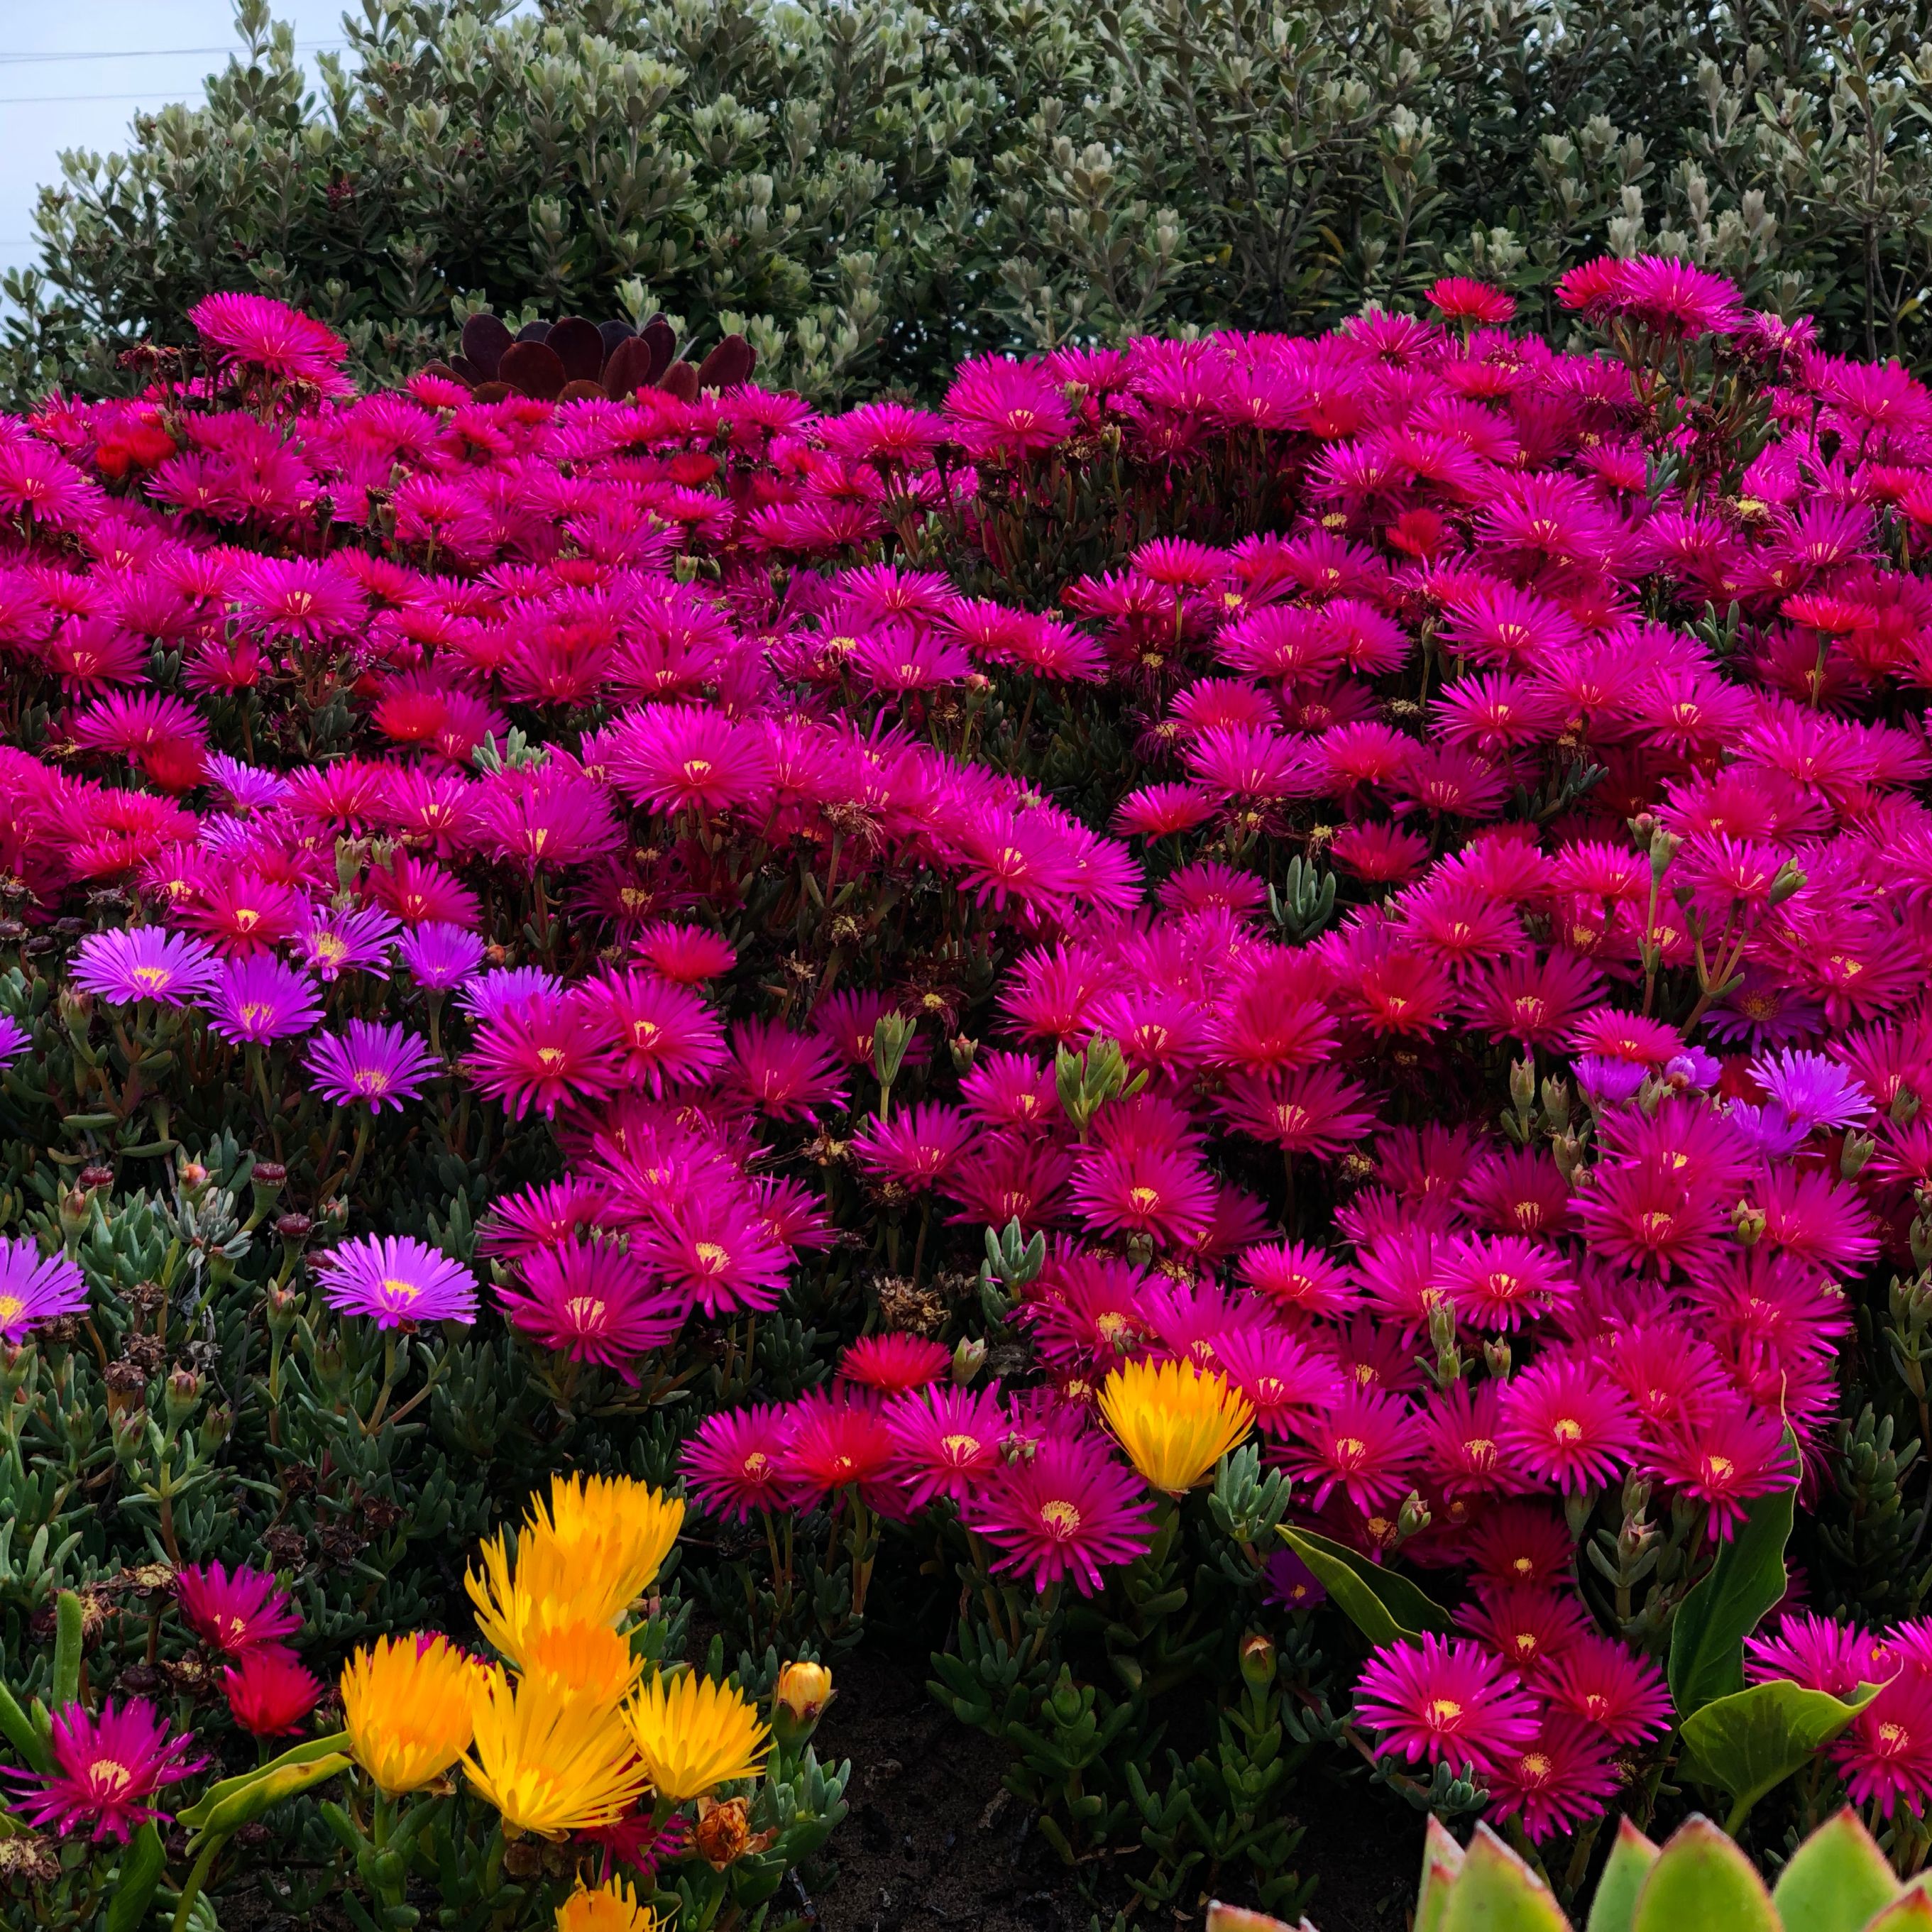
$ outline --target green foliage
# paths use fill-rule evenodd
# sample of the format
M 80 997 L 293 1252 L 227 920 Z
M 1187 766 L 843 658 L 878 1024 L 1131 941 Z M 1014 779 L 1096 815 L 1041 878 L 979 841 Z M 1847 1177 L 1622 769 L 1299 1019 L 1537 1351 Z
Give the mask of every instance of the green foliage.
M 1588 1922 L 1588 1932 L 1912 1932 L 1932 1921 L 1925 1880 L 1902 1885 L 1856 1813 L 1848 1808 L 1813 1833 L 1792 1855 L 1774 1893 L 1768 1892 L 1750 1862 L 1731 1838 L 1703 1817 L 1692 1816 L 1660 1850 L 1626 1821 L 1606 1864 Z M 1543 1877 L 1485 1826 L 1478 1824 L 1466 1853 L 1432 1820 L 1426 1849 L 1414 1932 L 1569 1932 L 1570 1923 Z M 1216 1905 L 1208 1912 L 1208 1932 L 1292 1932 L 1282 1922 Z
M 1682 1735 L 1692 1757 L 1679 1768 L 1688 1777 L 1721 1785 L 1734 1801 L 1728 1828 L 1735 1830 L 1757 1801 L 1811 1762 L 1816 1751 L 1838 1737 L 1878 1691 L 1866 1684 L 1847 1700 L 1783 1679 L 1752 1686 L 1705 1702 L 1682 1721 Z
M 1699 11 L 1627 0 L 1438 0 L 1400 8 L 1377 0 L 943 0 L 928 12 L 888 0 L 554 0 L 513 16 L 509 0 L 362 0 L 311 92 L 268 0 L 236 0 L 242 48 L 199 101 L 137 116 L 124 154 L 72 153 L 40 202 L 40 265 L 10 277 L 4 387 L 16 406 L 56 381 L 92 390 L 123 382 L 116 358 L 142 338 L 184 341 L 186 310 L 211 288 L 259 290 L 326 316 L 347 333 L 364 370 L 389 374 L 448 350 L 465 315 L 670 314 L 701 346 L 741 326 L 773 379 L 826 398 L 940 386 L 950 363 L 980 350 L 1106 339 L 1155 328 L 1318 327 L 1370 301 L 1405 304 L 1445 269 L 1498 277 L 1543 305 L 1564 268 L 1602 250 L 1677 253 L 1736 277 L 1760 304 L 1816 308 L 1842 346 L 1922 361 L 1928 346 L 1920 290 L 1932 262 L 1932 160 L 1922 138 L 1932 78 L 1916 7 L 1805 0 Z
M 1282 1526 L 1279 1533 L 1370 1642 L 1379 1645 L 1412 1640 L 1424 1630 L 1444 1634 L 1453 1628 L 1450 1617 L 1404 1576 L 1374 1564 L 1357 1552 L 1310 1531 Z
M 1668 1673 L 1673 1701 L 1681 1718 L 1686 1718 L 1713 1700 L 1743 1688 L 1743 1642 L 1766 1613 L 1784 1596 L 1788 1585 L 1784 1555 L 1792 1527 L 1796 1496 L 1796 1480 L 1791 1488 L 1760 1498 L 1750 1506 L 1745 1522 L 1721 1549 L 1709 1572 L 1685 1598 L 1672 1629 Z

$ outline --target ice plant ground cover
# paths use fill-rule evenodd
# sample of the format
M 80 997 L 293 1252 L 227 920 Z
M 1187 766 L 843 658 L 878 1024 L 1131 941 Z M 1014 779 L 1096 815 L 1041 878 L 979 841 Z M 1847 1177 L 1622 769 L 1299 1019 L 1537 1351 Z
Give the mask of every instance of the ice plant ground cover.
M 1932 675 L 1932 396 L 1895 368 L 1842 362 L 1677 261 L 1636 259 L 1568 277 L 1565 346 L 1513 332 L 1506 294 L 1441 283 L 1431 320 L 1371 312 L 1322 340 L 1228 336 L 962 366 L 939 410 L 878 402 L 832 417 L 763 389 L 483 404 L 433 375 L 357 398 L 328 330 L 258 298 L 210 298 L 198 357 L 156 351 L 139 400 L 46 405 L 2 430 L 0 1420 L 0 1730 L 11 1756 L 0 1882 L 59 1928 L 332 1914 L 349 1925 L 781 1925 L 829 1880 L 845 1777 L 808 1743 L 840 1657 L 871 1637 L 929 1650 L 934 1695 L 1009 1751 L 1010 1786 L 1106 1922 L 1226 1898 L 1293 1917 L 1319 1873 L 1293 1821 L 1306 1780 L 1349 1776 L 1453 1823 L 1483 1816 L 1574 1900 L 1626 1815 L 1658 1837 L 1701 1808 L 1768 1860 L 1849 1800 L 1905 1875 L 1932 1840 L 1932 1622 L 1922 1622 L 1932 1290 L 1931 771 L 1920 715 Z

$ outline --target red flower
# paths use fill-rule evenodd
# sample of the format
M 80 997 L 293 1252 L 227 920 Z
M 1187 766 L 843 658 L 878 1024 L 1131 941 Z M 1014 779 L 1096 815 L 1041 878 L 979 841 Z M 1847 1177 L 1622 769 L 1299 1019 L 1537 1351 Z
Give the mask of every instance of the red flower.
M 250 1651 L 237 1666 L 224 1671 L 221 1682 L 236 1724 L 252 1735 L 262 1738 L 293 1734 L 320 1702 L 322 1688 L 320 1682 L 299 1664 L 292 1654 L 276 1646 Z

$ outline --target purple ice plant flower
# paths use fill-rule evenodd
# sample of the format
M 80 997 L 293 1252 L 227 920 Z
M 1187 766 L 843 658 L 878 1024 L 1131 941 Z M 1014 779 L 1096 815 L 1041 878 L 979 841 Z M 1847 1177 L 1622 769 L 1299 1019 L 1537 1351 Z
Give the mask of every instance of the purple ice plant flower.
M 439 1066 L 438 1060 L 418 1039 L 394 1024 L 351 1019 L 343 1036 L 325 1035 L 315 1042 L 307 1062 L 318 1094 L 340 1106 L 364 1100 L 375 1113 L 388 1106 L 400 1112 L 404 1102 L 420 1098 L 424 1079 Z
M 1804 1132 L 1852 1126 L 1870 1119 L 1875 1110 L 1870 1096 L 1849 1070 L 1819 1053 L 1788 1048 L 1778 1054 L 1763 1053 L 1750 1064 L 1748 1071 L 1795 1125 L 1802 1125 Z
M 323 1011 L 314 981 L 273 956 L 256 955 L 224 961 L 221 979 L 208 999 L 210 1030 L 232 1044 L 266 1043 L 307 1031 L 322 1018 Z
M 74 981 L 80 988 L 118 1005 L 148 1000 L 177 1008 L 207 992 L 219 977 L 220 962 L 213 949 L 197 937 L 166 932 L 159 927 L 141 927 L 91 934 L 82 940 L 74 962 Z
M 370 1237 L 345 1244 L 316 1262 L 314 1269 L 329 1306 L 338 1312 L 370 1316 L 380 1328 L 394 1328 L 442 1320 L 472 1323 L 477 1308 L 476 1285 L 470 1270 L 414 1238 Z
M 310 926 L 296 942 L 298 953 L 324 981 L 333 982 L 344 971 L 361 970 L 386 980 L 389 946 L 400 925 L 391 914 L 374 908 L 333 913 Z
M 64 1316 L 82 1312 L 88 1305 L 88 1289 L 81 1270 L 63 1253 L 44 1257 L 32 1238 L 0 1238 L 0 1338 L 11 1346 L 20 1342 L 32 1329 Z
M 472 978 L 481 964 L 485 950 L 482 939 L 462 926 L 434 920 L 413 928 L 398 943 L 398 955 L 419 987 L 428 991 L 445 992 Z

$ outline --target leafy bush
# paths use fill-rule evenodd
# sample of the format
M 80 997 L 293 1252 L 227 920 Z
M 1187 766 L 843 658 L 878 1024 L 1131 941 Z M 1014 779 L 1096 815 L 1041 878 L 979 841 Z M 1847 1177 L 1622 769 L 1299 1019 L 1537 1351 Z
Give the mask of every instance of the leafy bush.
M 1918 8 L 1785 1 L 1701 12 L 1624 0 L 1446 0 L 1401 7 L 1378 0 L 1148 0 L 1097 8 L 1058 0 L 958 0 L 924 14 L 892 0 L 547 0 L 538 17 L 505 18 L 508 1 L 367 0 L 314 99 L 266 0 L 237 0 L 244 46 L 202 104 L 140 117 L 125 156 L 75 156 L 41 205 L 42 266 L 9 280 L 6 389 L 24 406 L 56 380 L 95 393 L 117 386 L 116 355 L 144 336 L 184 342 L 186 309 L 209 288 L 257 290 L 294 302 L 344 331 L 363 369 L 387 379 L 446 352 L 471 306 L 518 316 L 671 314 L 700 341 L 742 326 L 774 380 L 828 400 L 895 389 L 935 394 L 964 356 L 1187 328 L 1320 328 L 1371 300 L 1406 308 L 1445 268 L 1502 277 L 1543 303 L 1562 271 L 1598 251 L 1673 253 L 1736 278 L 1756 302 L 1820 315 L 1834 344 L 1867 355 L 1921 358 L 1932 221 L 1932 160 L 1920 136 L 1932 70 Z
M 755 386 L 492 400 L 442 374 L 358 398 L 339 336 L 268 298 L 222 292 L 195 305 L 192 345 L 140 348 L 144 392 L 0 425 L 0 1687 L 10 1782 L 0 1876 L 40 1924 L 131 1932 L 154 1900 L 185 1927 L 274 1911 L 395 1925 L 782 1924 L 823 1881 L 847 1779 L 807 1742 L 841 1657 L 880 1636 L 931 1652 L 934 1696 L 1003 1749 L 1007 1786 L 1102 1916 L 1191 1910 L 1210 1891 L 1291 1916 L 1304 1902 L 1297 1787 L 1337 1771 L 1442 1821 L 1486 1817 L 1563 1904 L 1582 1893 L 1619 1810 L 1647 1830 L 1710 1804 L 1762 1850 L 1856 1802 L 1905 1874 L 1932 1844 L 1932 1630 L 1921 1616 L 1932 1246 L 1928 903 L 1932 395 L 1897 368 L 1840 360 L 1700 270 L 1650 256 L 1584 264 L 1556 294 L 1592 352 L 1556 351 L 1480 282 L 1436 284 L 1434 322 L 1376 312 L 1320 338 L 1237 334 L 962 365 L 940 412 L 878 401 L 833 415 Z

